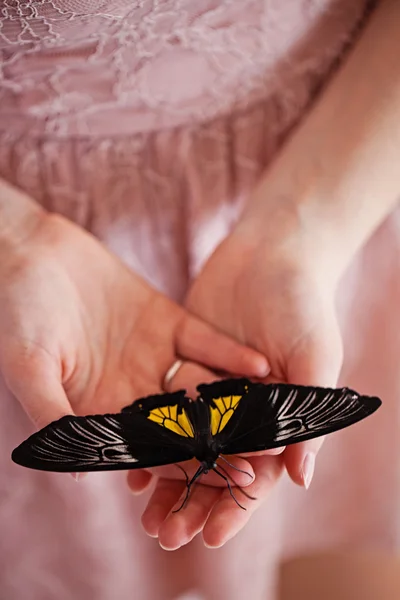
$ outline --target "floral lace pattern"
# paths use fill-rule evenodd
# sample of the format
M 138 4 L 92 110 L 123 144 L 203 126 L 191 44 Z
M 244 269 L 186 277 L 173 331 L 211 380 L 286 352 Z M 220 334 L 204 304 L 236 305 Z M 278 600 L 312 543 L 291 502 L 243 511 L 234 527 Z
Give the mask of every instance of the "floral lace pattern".
M 202 0 L 2 0 L 0 16 L 0 175 L 28 193 L 47 208 L 63 214 L 94 233 L 135 270 L 160 289 L 179 300 L 184 295 L 187 284 L 232 225 L 250 189 L 271 160 L 290 129 L 302 115 L 357 30 L 368 5 L 367 0 Z
M 267 97 L 281 94 L 285 88 L 285 102 L 294 102 L 295 81 L 317 73 L 322 76 L 340 52 L 364 10 L 367 0 L 356 0 L 350 3 L 340 0 L 178 0 L 2 0 L 0 16 L 0 128 L 26 134 L 59 136 L 95 134 L 109 136 L 154 130 L 212 119 L 239 110 L 243 110 Z

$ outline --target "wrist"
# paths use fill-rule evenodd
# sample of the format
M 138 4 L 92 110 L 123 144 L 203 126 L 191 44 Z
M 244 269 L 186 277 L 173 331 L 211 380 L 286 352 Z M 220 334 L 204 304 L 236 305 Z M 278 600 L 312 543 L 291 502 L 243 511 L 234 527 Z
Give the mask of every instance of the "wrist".
M 308 184 L 304 182 L 297 186 L 297 191 L 291 190 L 288 184 L 282 186 L 279 190 L 268 185 L 268 190 L 261 185 L 248 205 L 234 231 L 240 246 L 254 250 L 256 248 L 266 260 L 283 262 L 288 270 L 307 272 L 310 276 L 324 285 L 327 290 L 335 291 L 337 285 L 353 256 L 349 248 L 341 244 L 340 235 L 321 211 L 316 187 L 310 178 Z
M 276 228 L 282 234 L 302 241 L 308 253 L 316 253 L 315 261 L 330 266 L 336 274 L 343 272 L 354 256 L 397 205 L 400 194 L 400 179 L 398 173 L 398 149 L 400 145 L 400 79 L 398 65 L 400 46 L 400 4 L 394 1 L 380 3 L 355 47 L 302 122 L 292 135 L 260 184 L 242 217 L 251 223 L 251 229 Z M 282 232 L 282 220 L 286 231 Z

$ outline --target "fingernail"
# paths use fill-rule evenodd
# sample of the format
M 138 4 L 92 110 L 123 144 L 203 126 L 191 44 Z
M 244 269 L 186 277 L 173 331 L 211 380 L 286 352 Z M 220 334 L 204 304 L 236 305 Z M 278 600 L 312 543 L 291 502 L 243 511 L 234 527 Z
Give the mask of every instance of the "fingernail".
M 146 492 L 146 488 L 136 489 L 132 489 L 130 486 L 129 489 L 130 493 L 134 496 L 140 496 L 145 490 Z
M 315 466 L 315 462 L 316 456 L 313 452 L 308 452 L 305 457 L 302 468 L 302 475 L 304 486 L 307 490 L 311 483 L 313 477 Z
M 89 474 L 85 472 L 80 472 L 82 473 L 71 473 L 71 474 L 75 481 L 77 481 L 77 482 L 81 480 Z
M 257 376 L 261 378 L 266 377 L 270 374 L 271 370 L 270 366 L 266 360 L 261 361 L 263 362 L 260 361 L 257 367 L 256 372 Z
M 170 552 L 178 550 L 181 546 L 182 545 L 180 545 L 173 547 L 169 547 L 163 546 L 161 542 L 159 542 L 159 546 L 164 550 Z
M 283 453 L 286 448 L 285 446 L 281 447 L 280 447 L 269 450 L 266 451 L 266 454 L 271 455 L 278 455 Z

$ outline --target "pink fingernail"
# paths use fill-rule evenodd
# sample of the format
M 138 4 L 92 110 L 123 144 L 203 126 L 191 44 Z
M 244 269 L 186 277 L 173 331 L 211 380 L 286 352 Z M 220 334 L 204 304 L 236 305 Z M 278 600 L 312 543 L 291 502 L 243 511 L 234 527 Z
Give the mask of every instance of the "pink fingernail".
M 281 447 L 280 447 L 265 451 L 267 455 L 273 455 L 271 456 L 282 454 L 286 448 L 285 446 Z
M 138 489 L 140 490 L 132 489 L 130 486 L 129 489 L 130 493 L 134 496 L 139 496 L 146 490 L 144 489 Z
M 84 472 L 81 473 L 71 473 L 71 474 L 75 481 L 79 481 L 88 475 Z
M 314 452 L 310 452 L 306 454 L 302 467 L 302 475 L 304 487 L 308 489 L 311 483 L 313 476 L 315 468 L 315 464 L 316 456 Z
M 171 552 L 178 550 L 181 546 L 181 545 L 173 547 L 167 547 L 161 544 L 163 543 L 159 542 L 159 546 L 162 547 L 160 548 L 166 551 Z
M 258 364 L 257 368 L 256 369 L 257 376 L 261 378 L 266 377 L 270 374 L 271 370 L 271 369 L 267 361 L 263 359 L 263 362 Z

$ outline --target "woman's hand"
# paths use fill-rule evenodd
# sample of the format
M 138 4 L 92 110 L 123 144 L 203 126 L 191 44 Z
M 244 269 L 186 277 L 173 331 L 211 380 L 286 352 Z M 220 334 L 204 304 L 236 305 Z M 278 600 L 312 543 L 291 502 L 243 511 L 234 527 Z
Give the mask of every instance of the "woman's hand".
M 398 65 L 400 46 L 400 4 L 394 0 L 380 2 L 352 53 L 270 167 L 248 205 L 237 228 L 218 248 L 207 263 L 190 291 L 187 306 L 196 314 L 264 354 L 272 367 L 270 380 L 326 386 L 335 386 L 342 360 L 342 347 L 334 307 L 334 295 L 337 284 L 352 258 L 396 205 L 399 197 L 398 154 L 400 139 L 400 73 Z M 246 500 L 247 513 L 238 508 L 224 491 L 198 486 L 197 503 L 176 514 L 168 514 L 168 505 L 173 506 L 182 488 L 166 494 L 163 512 L 157 511 L 157 504 L 151 500 L 143 520 L 146 530 L 159 536 L 160 543 L 169 548 L 179 547 L 201 530 L 206 544 L 220 546 L 239 531 L 276 482 L 281 472 L 283 459 L 292 480 L 307 486 L 311 480 L 315 455 L 321 443 L 320 439 L 289 447 L 280 457 L 254 457 L 251 461 L 257 479 L 246 490 L 258 497 L 259 501 Z M 190 376 L 191 366 L 184 366 L 173 381 L 178 388 Z
M 309 241 L 305 242 L 288 214 L 286 219 L 283 211 L 276 211 L 276 221 L 263 228 L 262 234 L 240 226 L 218 247 L 191 288 L 187 301 L 190 310 L 266 356 L 271 367 L 271 375 L 263 381 L 276 381 L 321 386 L 335 386 L 342 361 L 342 348 L 334 308 L 333 289 L 324 275 L 318 271 L 318 261 L 314 261 Z M 164 494 L 163 512 L 155 500 L 151 500 L 144 516 L 144 525 L 148 533 L 158 536 L 163 547 L 174 548 L 185 543 L 201 530 L 206 544 L 215 547 L 221 545 L 236 534 L 265 499 L 280 477 L 284 464 L 294 482 L 308 487 L 312 477 L 315 458 L 323 440 L 320 438 L 288 447 L 283 453 L 276 456 L 247 456 L 256 480 L 245 491 L 258 498 L 256 502 L 240 496 L 240 501 L 248 510 L 243 512 L 231 499 L 228 491 L 198 485 L 193 498 L 185 510 L 175 514 L 169 514 L 183 490 L 177 483 L 175 493 L 170 489 Z M 191 366 L 183 366 L 174 379 L 174 388 L 179 389 L 190 375 Z M 158 484 L 158 495 L 162 494 L 166 484 L 161 478 Z M 133 482 L 136 476 L 133 471 L 130 476 Z
M 0 368 L 7 385 L 37 426 L 42 427 L 63 415 L 117 412 L 138 397 L 161 392 L 163 377 L 178 355 L 191 362 L 196 375 L 187 382 L 191 390 L 205 377 L 212 377 L 211 371 L 207 367 L 249 375 L 268 370 L 266 360 L 255 352 L 219 333 L 150 287 L 103 247 L 96 239 L 62 217 L 34 210 L 34 218 L 29 220 L 23 232 L 20 228 L 15 236 L 10 229 L 0 237 Z

